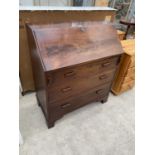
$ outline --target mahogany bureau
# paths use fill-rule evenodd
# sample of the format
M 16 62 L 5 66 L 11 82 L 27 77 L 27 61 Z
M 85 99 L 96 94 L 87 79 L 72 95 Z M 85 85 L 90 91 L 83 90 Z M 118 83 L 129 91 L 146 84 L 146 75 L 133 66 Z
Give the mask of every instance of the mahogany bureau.
M 32 64 L 36 90 L 36 94 L 38 102 L 41 107 L 46 119 L 49 128 L 54 126 L 55 121 L 62 117 L 65 114 L 89 103 L 100 101 L 103 103 L 107 101 L 108 95 L 110 91 L 112 82 L 123 51 L 115 29 L 112 25 L 107 25 L 100 22 L 76 22 L 71 23 L 44 25 L 36 26 L 38 25 L 27 25 L 27 29 L 29 41 L 29 45 L 31 53 Z

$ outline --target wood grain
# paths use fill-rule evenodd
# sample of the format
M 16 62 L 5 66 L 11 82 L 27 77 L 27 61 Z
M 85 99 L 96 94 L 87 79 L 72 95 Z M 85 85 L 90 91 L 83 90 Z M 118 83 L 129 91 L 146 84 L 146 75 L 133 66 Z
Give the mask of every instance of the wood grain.
M 122 42 L 121 40 L 122 48 L 123 48 L 125 53 L 124 54 L 121 59 L 121 61 L 119 69 L 115 78 L 113 82 L 112 88 L 112 92 L 117 95 L 121 94 L 121 93 L 130 89 L 134 86 L 135 76 L 135 51 L 134 47 L 135 43 L 135 40 L 123 40 Z
M 118 37 L 116 34 L 116 30 L 110 25 L 102 24 L 98 25 L 92 23 L 91 26 L 87 26 L 87 27 L 84 26 L 79 23 L 79 27 L 78 24 L 74 27 L 61 28 L 61 32 L 59 28 L 53 28 L 40 29 L 34 30 L 34 33 L 35 37 L 38 47 L 38 51 L 41 51 L 40 54 L 46 71 L 55 70 L 60 68 L 64 68 L 70 66 L 79 64 L 93 60 L 97 60 L 102 57 L 108 57 L 113 55 L 117 55 L 121 54 L 122 50 L 122 48 L 119 42 Z
M 47 10 L 49 11 L 41 10 L 37 10 L 33 11 L 29 10 L 20 10 L 19 13 L 19 53 L 20 57 L 19 61 L 20 65 L 19 66 L 20 74 L 20 78 L 23 90 L 23 92 L 34 90 L 34 82 L 32 74 L 32 67 L 30 59 L 30 52 L 28 47 L 28 43 L 26 31 L 26 24 L 29 23 L 29 24 L 32 23 L 38 25 L 56 23 L 72 22 L 79 21 L 104 21 L 105 17 L 107 16 L 111 16 L 111 23 L 114 19 L 115 15 L 115 10 L 102 10 L 83 11 L 85 10 L 77 11 L 74 10 L 70 11 L 53 11 Z

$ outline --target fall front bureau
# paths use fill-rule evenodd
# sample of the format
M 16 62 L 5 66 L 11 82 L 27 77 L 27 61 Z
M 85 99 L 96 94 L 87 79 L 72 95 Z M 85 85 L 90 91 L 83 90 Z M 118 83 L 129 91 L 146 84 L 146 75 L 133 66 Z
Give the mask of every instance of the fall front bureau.
M 55 121 L 62 117 L 65 114 L 89 103 L 100 101 L 103 103 L 107 101 L 112 82 L 122 54 L 123 53 L 120 42 L 117 35 L 116 31 L 112 25 L 107 25 L 100 22 L 75 22 L 73 23 L 66 23 L 46 25 L 27 25 L 27 28 L 31 58 L 37 98 L 39 104 L 44 114 L 49 128 L 54 126 Z

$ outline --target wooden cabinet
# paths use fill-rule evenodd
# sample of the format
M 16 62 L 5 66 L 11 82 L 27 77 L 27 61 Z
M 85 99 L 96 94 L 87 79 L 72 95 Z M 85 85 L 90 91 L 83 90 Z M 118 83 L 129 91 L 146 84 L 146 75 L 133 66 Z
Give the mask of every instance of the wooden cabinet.
M 125 53 L 124 54 L 121 59 L 120 67 L 118 71 L 115 79 L 114 80 L 112 87 L 112 92 L 117 95 L 127 90 L 132 88 L 134 86 L 135 78 L 135 48 L 134 50 L 135 40 L 133 39 L 129 40 L 125 40 L 121 41 L 122 46 Z
M 76 23 L 71 23 L 51 25 L 42 25 L 38 26 L 34 25 L 28 25 L 28 31 L 29 43 L 31 51 L 32 64 L 36 91 L 38 102 L 42 109 L 45 115 L 47 121 L 48 127 L 54 126 L 54 122 L 60 118 L 65 114 L 86 104 L 97 101 L 105 102 L 107 100 L 108 96 L 114 76 L 122 54 L 122 50 L 121 45 L 117 36 L 116 30 L 110 25 L 106 25 L 101 22 L 78 22 Z
M 23 93 L 25 93 L 28 91 L 34 91 L 34 83 L 30 58 L 30 52 L 28 46 L 28 41 L 26 31 L 26 26 L 24 26 L 28 23 L 39 24 L 47 24 L 64 22 L 81 21 L 104 21 L 108 15 L 109 18 L 110 16 L 110 22 L 114 21 L 115 14 L 116 10 L 112 8 L 107 7 L 105 8 L 100 8 L 90 7 L 86 8 L 82 7 L 54 7 L 50 6 L 46 7 L 32 6 L 27 7 L 29 6 L 23 7 L 25 6 L 20 6 L 19 17 L 19 67 L 21 84 L 23 89 Z

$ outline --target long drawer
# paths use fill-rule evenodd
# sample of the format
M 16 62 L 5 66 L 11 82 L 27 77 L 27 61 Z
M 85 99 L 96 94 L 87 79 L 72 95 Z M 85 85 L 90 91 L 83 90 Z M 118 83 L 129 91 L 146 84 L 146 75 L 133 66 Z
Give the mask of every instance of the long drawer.
M 114 76 L 115 70 L 111 70 L 113 71 L 109 71 L 95 75 L 86 79 L 78 80 L 76 82 L 70 81 L 68 83 L 64 83 L 64 84 L 57 87 L 51 87 L 48 91 L 48 98 L 50 102 L 53 102 L 68 98 L 82 93 L 92 89 L 98 86 L 103 85 L 107 83 L 111 83 L 112 80 Z
M 62 85 L 67 82 L 70 81 L 75 81 L 83 79 L 87 79 L 88 77 L 93 76 L 100 73 L 108 70 L 112 70 L 115 69 L 119 61 L 119 57 L 117 56 L 109 58 L 106 59 L 103 59 L 99 61 L 95 62 L 93 62 L 86 64 L 73 67 L 71 67 L 61 70 L 55 71 L 48 73 L 48 83 L 48 87 L 52 87 Z
M 57 117 L 69 112 L 82 106 L 87 104 L 91 102 L 102 101 L 100 100 L 106 101 L 108 97 L 108 93 L 110 88 L 107 84 L 107 87 L 100 86 L 96 88 L 92 91 L 88 93 L 85 93 L 81 96 L 74 97 L 73 99 L 67 100 L 63 101 L 65 100 L 60 101 L 58 105 L 58 103 L 52 104 L 50 104 L 49 110 L 50 108 L 51 117 L 57 118 Z

